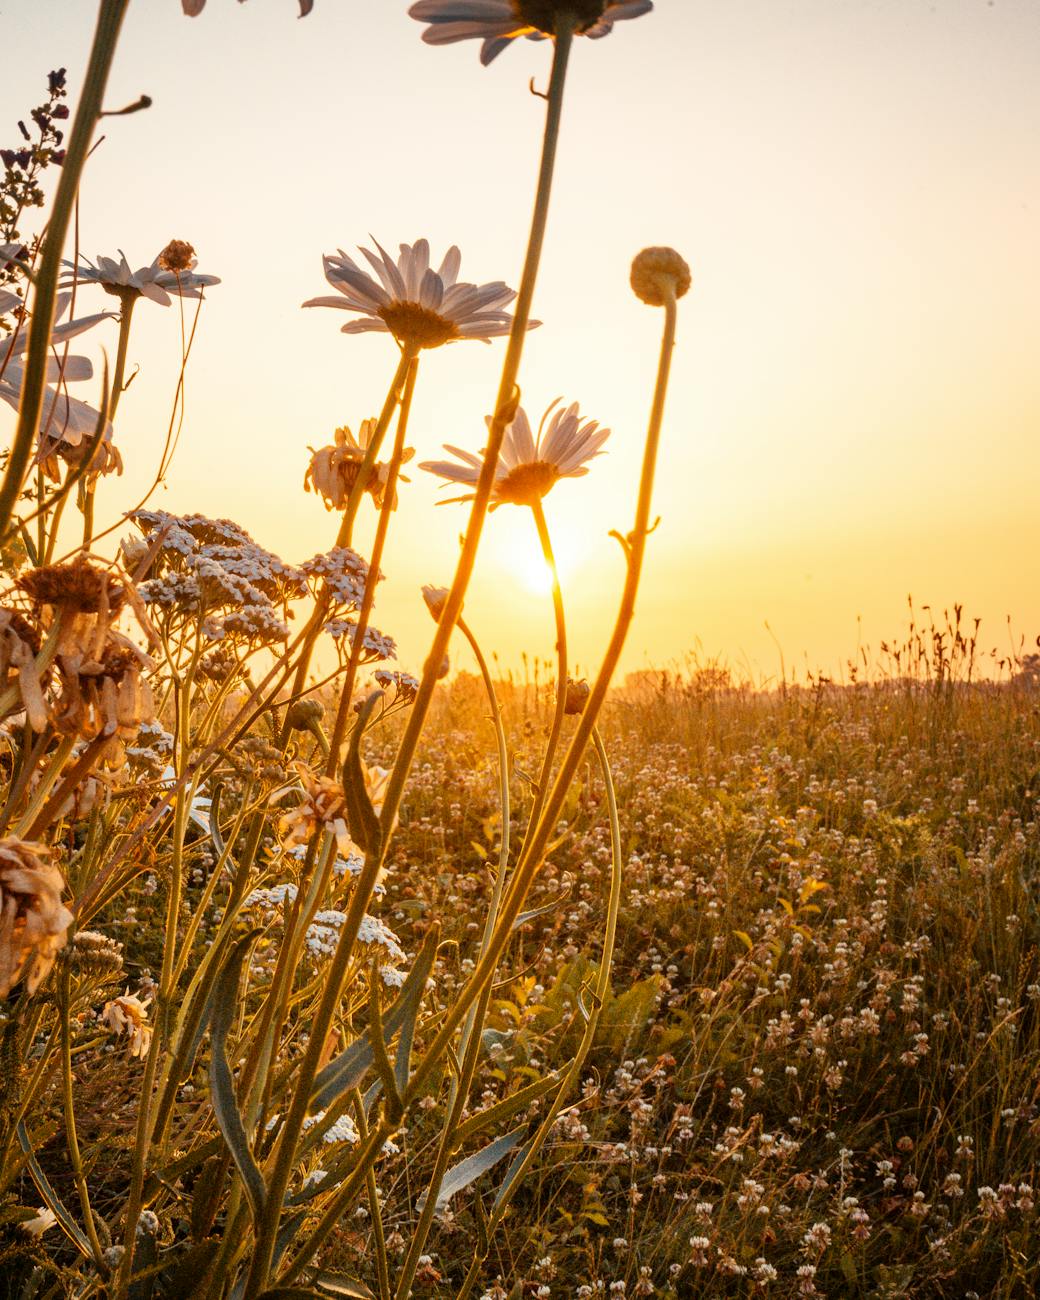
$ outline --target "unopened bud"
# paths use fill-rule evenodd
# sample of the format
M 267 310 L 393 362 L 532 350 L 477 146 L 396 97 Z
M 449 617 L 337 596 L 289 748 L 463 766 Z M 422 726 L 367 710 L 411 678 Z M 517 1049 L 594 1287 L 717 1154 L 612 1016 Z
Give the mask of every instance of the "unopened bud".
M 630 281 L 633 291 L 643 302 L 653 306 L 662 306 L 674 295 L 675 299 L 683 297 L 691 286 L 692 278 L 689 266 L 677 251 L 668 247 L 650 247 L 639 253 L 632 263 Z

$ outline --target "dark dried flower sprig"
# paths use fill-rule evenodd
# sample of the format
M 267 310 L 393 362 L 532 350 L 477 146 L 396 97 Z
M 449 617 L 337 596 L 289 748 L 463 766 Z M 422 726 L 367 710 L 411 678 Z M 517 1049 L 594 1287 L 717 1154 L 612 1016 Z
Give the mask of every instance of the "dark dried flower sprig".
M 48 73 L 48 97 L 28 114 L 36 129 L 35 136 L 23 120 L 17 121 L 21 142 L 17 147 L 0 149 L 0 160 L 5 170 L 0 184 L 0 245 L 13 245 L 17 250 L 22 244 L 18 229 L 24 209 L 41 207 L 45 201 L 40 178 L 50 164 L 60 165 L 64 161 L 63 130 L 55 124 L 69 118 L 69 108 L 63 101 L 66 95 L 66 73 L 64 67 Z M 0 284 L 12 282 L 19 275 L 18 258 L 0 259 Z

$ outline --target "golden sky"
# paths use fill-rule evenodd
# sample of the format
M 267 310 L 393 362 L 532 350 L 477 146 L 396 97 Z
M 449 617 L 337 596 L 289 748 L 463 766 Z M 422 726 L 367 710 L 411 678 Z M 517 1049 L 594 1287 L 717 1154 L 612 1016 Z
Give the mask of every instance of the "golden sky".
M 857 645 L 900 633 L 908 597 L 981 616 L 987 645 L 1040 632 L 1036 563 L 1040 438 L 1040 6 L 1033 0 L 658 0 L 655 13 L 574 48 L 550 232 L 521 387 L 533 416 L 560 394 L 615 431 L 587 479 L 559 483 L 545 503 L 562 561 L 574 652 L 593 669 L 613 618 L 622 561 L 608 530 L 629 527 L 661 320 L 629 293 L 628 262 L 646 244 L 673 243 L 692 264 L 695 288 L 683 302 L 647 575 L 623 668 L 670 664 L 693 647 L 761 676 L 777 672 L 776 634 L 789 666 L 838 670 Z M 474 44 L 427 48 L 404 0 L 321 0 L 302 22 L 291 0 L 210 0 L 201 18 L 182 18 L 177 0 L 133 0 L 110 89 L 112 107 L 150 93 L 151 111 L 109 121 L 82 191 L 81 248 L 146 264 L 171 237 L 188 238 L 222 284 L 209 292 L 189 373 L 185 433 L 159 507 L 233 517 L 288 560 L 331 546 L 336 523 L 301 485 L 310 446 L 377 411 L 397 355 L 386 336 L 341 336 L 344 313 L 299 310 L 303 299 L 325 292 L 320 254 L 377 238 L 388 247 L 426 235 L 437 258 L 449 242 L 461 245 L 465 280 L 518 279 L 545 106 L 527 88 L 547 79 L 549 48 L 522 42 L 484 70 Z M 402 666 L 418 669 L 432 629 L 417 587 L 449 581 L 465 508 L 440 506 L 433 478 L 413 471 L 386 555 L 375 623 L 399 639 Z M 506 663 L 552 652 L 551 608 L 535 582 L 538 549 L 528 512 L 506 507 L 492 517 L 466 613 L 480 640 Z M 43 90 L 48 69 L 66 64 L 75 94 L 95 13 L 88 0 L 1 0 L 3 144 Z M 128 473 L 102 490 L 97 513 L 112 518 L 151 472 L 165 433 L 179 355 L 178 313 L 140 304 L 130 356 L 142 369 L 120 406 L 117 435 Z M 447 440 L 479 450 L 503 354 L 498 344 L 459 343 L 423 356 L 409 439 L 426 460 Z M 82 301 L 99 310 L 104 295 L 85 287 Z

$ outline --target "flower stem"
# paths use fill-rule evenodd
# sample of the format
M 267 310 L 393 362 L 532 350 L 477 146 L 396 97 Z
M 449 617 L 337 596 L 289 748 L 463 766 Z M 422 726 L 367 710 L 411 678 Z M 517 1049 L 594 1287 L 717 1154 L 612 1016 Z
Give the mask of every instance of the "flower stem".
M 486 1225 L 484 1251 L 478 1251 L 456 1300 L 465 1300 L 487 1255 L 493 1234 L 505 1216 L 513 1196 L 547 1139 L 568 1095 L 579 1081 L 581 1069 L 594 1043 L 601 1011 L 610 989 L 610 974 L 615 943 L 622 882 L 622 848 L 616 796 L 608 756 L 598 729 L 592 728 L 592 740 L 599 762 L 606 795 L 611 841 L 611 876 L 602 951 L 592 994 L 592 1005 L 578 1049 L 571 1061 L 549 1108 L 533 1137 L 526 1144 L 520 1165 L 511 1175 L 509 1186 L 500 1191 Z
M 544 558 L 552 577 L 552 593 L 556 626 L 558 671 L 554 713 L 539 780 L 528 822 L 528 835 L 532 833 L 538 822 L 548 791 L 554 761 L 562 729 L 566 703 L 568 658 L 565 617 L 558 570 L 541 499 L 535 499 L 531 506 Z
M 446 1118 L 441 1133 L 434 1167 L 425 1194 L 426 1199 L 406 1257 L 401 1267 L 394 1300 L 405 1300 L 409 1296 L 419 1260 L 433 1224 L 438 1198 L 449 1161 L 458 1144 L 456 1138 L 460 1119 L 468 1098 L 479 1055 L 480 1037 L 492 992 L 490 981 L 464 1024 L 457 1055 L 462 1064 L 458 1076 L 453 1077 L 449 1089 Z M 510 800 L 508 750 L 501 712 L 487 663 L 476 639 L 464 619 L 460 617 L 457 626 L 467 639 L 476 657 L 490 705 L 498 750 L 502 831 L 497 870 L 480 947 L 482 954 L 493 934 L 502 898 L 509 853 Z
M 357 617 L 348 670 L 342 687 L 337 715 L 329 741 L 326 774 L 331 776 L 336 769 L 350 711 L 353 694 L 379 575 L 380 566 L 391 514 L 395 503 L 397 480 L 404 453 L 404 445 L 417 371 L 417 358 L 412 357 L 402 395 L 396 435 L 369 564 L 364 593 Z M 352 493 L 363 483 L 365 472 L 363 467 Z
M 79 185 L 90 147 L 91 139 L 102 110 L 102 102 L 122 23 L 130 0 L 101 0 L 85 81 L 70 136 L 53 207 L 47 225 L 35 287 L 18 420 L 0 491 L 0 536 L 5 534 L 22 487 L 35 435 L 39 427 L 45 389 L 45 379 L 61 259 Z
M 555 42 L 541 164 L 527 252 L 483 464 L 453 583 L 440 619 L 388 785 L 381 819 L 383 830 L 380 850 L 368 855 L 352 894 L 349 911 L 328 971 L 327 980 L 296 1083 L 296 1089 L 273 1158 L 265 1216 L 242 1300 L 253 1300 L 266 1285 L 271 1267 L 282 1203 L 292 1171 L 296 1147 L 325 1038 L 339 1006 L 353 945 L 383 862 L 407 778 L 453 628 L 457 622 L 473 568 L 494 481 L 502 439 L 519 401 L 516 384 L 544 242 L 559 134 L 568 61 L 573 38 L 573 20 L 561 21 Z

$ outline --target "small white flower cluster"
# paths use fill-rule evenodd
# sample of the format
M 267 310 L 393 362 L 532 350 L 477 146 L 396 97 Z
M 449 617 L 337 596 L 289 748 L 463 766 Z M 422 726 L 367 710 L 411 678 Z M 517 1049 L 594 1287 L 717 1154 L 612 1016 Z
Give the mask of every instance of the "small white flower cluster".
M 382 660 L 397 658 L 396 644 L 392 638 L 369 625 L 365 629 L 362 641 L 362 654 L 359 661 L 364 664 Z M 356 622 L 348 619 L 337 618 L 327 621 L 323 630 L 335 640 L 345 638 L 353 648 L 357 630 Z
M 359 607 L 363 599 L 369 572 L 369 566 L 362 557 L 349 547 L 337 547 L 328 552 L 316 555 L 301 566 L 302 571 L 310 578 L 323 580 L 327 591 L 334 604 L 354 609 Z M 382 579 L 383 574 L 376 574 L 376 580 Z
M 355 1146 L 360 1140 L 360 1136 L 354 1122 L 348 1115 L 344 1114 L 324 1129 L 322 1136 L 323 1143 L 331 1145 L 345 1142 Z M 322 1111 L 314 1115 L 306 1117 L 303 1122 L 303 1129 L 307 1130 L 322 1123 L 326 1113 Z
M 212 520 L 200 515 L 173 516 L 163 511 L 139 510 L 132 517 L 147 537 L 158 531 L 162 539 L 149 576 L 138 586 L 144 603 L 202 618 L 203 635 L 216 642 L 229 636 L 253 643 L 285 641 L 289 630 L 277 607 L 304 593 L 305 574 L 256 544 L 245 530 L 230 520 Z M 148 553 L 146 543 L 124 543 L 124 551 L 130 563 L 139 562 Z

